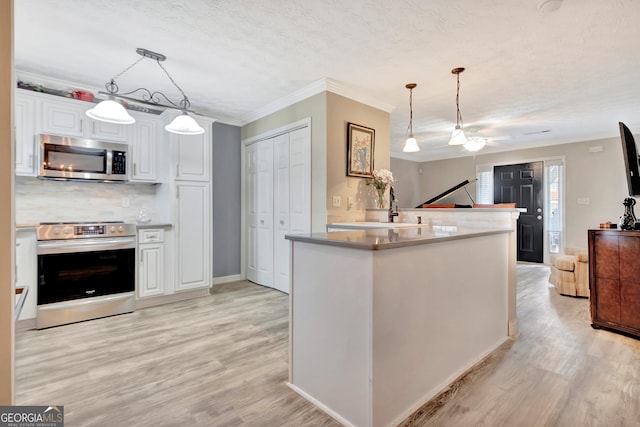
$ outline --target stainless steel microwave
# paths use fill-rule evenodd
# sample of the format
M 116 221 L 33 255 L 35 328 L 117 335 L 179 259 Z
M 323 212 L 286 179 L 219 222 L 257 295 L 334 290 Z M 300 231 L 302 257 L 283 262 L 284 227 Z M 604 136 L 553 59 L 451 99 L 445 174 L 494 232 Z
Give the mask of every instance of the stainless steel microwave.
M 41 134 L 39 138 L 40 154 L 40 161 L 39 176 L 43 178 L 113 181 L 128 181 L 127 164 L 127 145 L 123 144 L 45 134 Z

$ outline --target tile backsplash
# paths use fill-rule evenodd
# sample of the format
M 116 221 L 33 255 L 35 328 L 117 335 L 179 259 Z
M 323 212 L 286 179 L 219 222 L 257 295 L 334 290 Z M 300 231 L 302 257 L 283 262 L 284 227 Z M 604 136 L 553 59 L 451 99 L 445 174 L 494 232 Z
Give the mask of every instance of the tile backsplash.
M 145 207 L 152 220 L 157 220 L 156 189 L 157 185 L 137 184 L 120 184 L 93 182 L 59 181 L 52 181 L 21 177 L 16 177 L 15 186 L 15 224 L 31 224 L 43 222 L 70 221 L 116 221 L 135 222 L 141 208 Z

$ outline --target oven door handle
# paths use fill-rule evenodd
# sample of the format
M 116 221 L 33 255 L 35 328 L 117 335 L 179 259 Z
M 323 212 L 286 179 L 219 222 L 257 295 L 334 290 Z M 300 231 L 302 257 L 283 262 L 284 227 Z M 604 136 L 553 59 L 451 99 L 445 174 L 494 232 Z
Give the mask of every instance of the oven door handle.
M 68 241 L 38 242 L 37 249 L 37 254 L 69 253 L 80 252 L 87 252 L 103 250 L 114 250 L 135 248 L 135 237 L 129 238 L 106 239 L 79 241 L 78 240 Z

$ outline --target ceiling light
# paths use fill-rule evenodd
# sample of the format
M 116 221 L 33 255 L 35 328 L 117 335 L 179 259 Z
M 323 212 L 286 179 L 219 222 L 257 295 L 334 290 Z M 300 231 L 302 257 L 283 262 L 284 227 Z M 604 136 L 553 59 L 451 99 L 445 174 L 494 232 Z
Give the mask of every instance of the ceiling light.
M 469 138 L 465 144 L 462 146 L 467 150 L 472 152 L 476 152 L 480 150 L 486 146 L 487 140 L 484 138 Z
M 544 14 L 554 12 L 558 10 L 562 5 L 562 0 L 543 0 L 538 4 L 538 8 L 540 12 Z
M 456 108 L 456 126 L 448 143 L 448 145 L 463 145 L 467 143 L 467 140 L 464 134 L 463 127 L 463 122 L 461 114 L 459 107 L 459 94 L 460 86 L 459 75 L 466 69 L 462 67 L 451 69 L 451 72 L 457 76 Z
M 409 130 L 409 135 L 402 149 L 403 152 L 415 152 L 420 151 L 420 149 L 415 138 L 414 137 L 412 131 L 412 90 L 418 85 L 415 83 L 409 83 L 404 86 L 410 90 L 409 105 L 410 103 L 410 118 L 408 130 Z
M 190 135 L 203 133 L 204 131 L 193 118 L 187 115 L 190 107 L 190 102 L 188 98 L 162 65 L 161 61 L 166 60 L 166 55 L 139 48 L 136 51 L 141 57 L 107 82 L 105 86 L 107 92 L 99 92 L 103 95 L 107 95 L 109 99 L 105 100 L 86 112 L 87 116 L 97 120 L 111 123 L 126 124 L 134 123 L 135 119 L 129 115 L 123 106 L 114 100 L 118 98 L 144 104 L 179 109 L 184 113 L 176 118 L 169 125 L 165 126 L 166 130 L 173 133 Z M 161 92 L 154 91 L 141 87 L 129 92 L 119 93 L 119 88 L 115 80 L 146 58 L 154 60 L 181 94 L 183 98 L 178 103 L 174 102 Z M 141 99 L 128 97 L 136 92 L 140 92 Z M 161 103 L 166 101 L 168 104 Z

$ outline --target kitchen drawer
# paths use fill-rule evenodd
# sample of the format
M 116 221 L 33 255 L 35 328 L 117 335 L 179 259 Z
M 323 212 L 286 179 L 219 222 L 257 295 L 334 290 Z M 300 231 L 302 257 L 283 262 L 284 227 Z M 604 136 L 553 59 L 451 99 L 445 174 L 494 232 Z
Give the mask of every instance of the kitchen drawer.
M 140 243 L 153 243 L 164 242 L 164 229 L 143 229 L 139 230 L 138 241 Z

